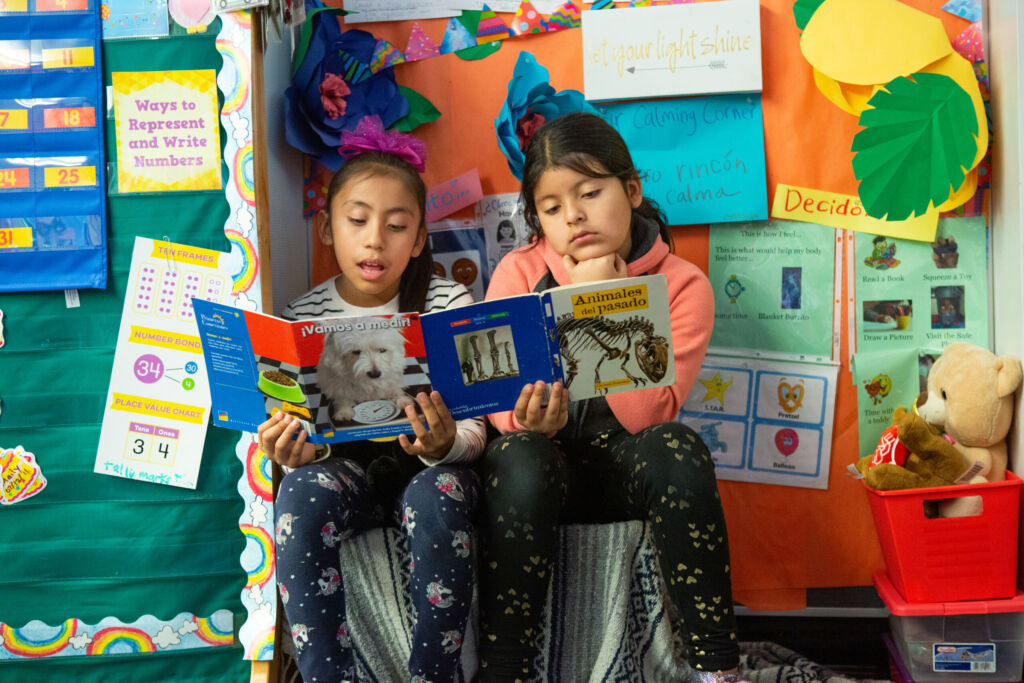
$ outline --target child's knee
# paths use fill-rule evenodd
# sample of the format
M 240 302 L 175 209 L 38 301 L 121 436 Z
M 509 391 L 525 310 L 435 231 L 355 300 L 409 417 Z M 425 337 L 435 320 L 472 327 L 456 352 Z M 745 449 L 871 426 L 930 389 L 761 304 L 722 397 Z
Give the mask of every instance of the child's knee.
M 473 515 L 479 496 L 479 477 L 473 470 L 463 467 L 435 466 L 422 470 L 411 479 L 402 496 L 401 505 L 403 510 L 408 508 L 418 513 L 422 512 L 431 517 L 449 515 L 469 518 Z
M 690 489 L 703 483 L 715 483 L 714 462 L 706 446 L 697 434 L 689 427 L 680 423 L 671 422 L 653 426 L 647 429 L 637 445 L 636 452 L 645 463 L 642 469 L 648 481 L 678 487 L 684 483 Z
M 549 491 L 560 491 L 565 487 L 566 473 L 565 464 L 557 445 L 544 435 L 528 431 L 517 431 L 503 436 L 489 444 L 482 458 L 481 469 L 485 496 L 501 495 L 527 498 Z

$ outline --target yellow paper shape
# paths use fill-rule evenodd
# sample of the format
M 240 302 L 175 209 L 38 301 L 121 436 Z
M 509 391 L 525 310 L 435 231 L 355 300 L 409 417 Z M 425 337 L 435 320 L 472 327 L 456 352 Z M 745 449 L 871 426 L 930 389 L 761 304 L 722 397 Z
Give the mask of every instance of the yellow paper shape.
M 912 73 L 952 52 L 952 46 L 939 19 L 894 0 L 825 0 L 812 15 L 801 36 L 800 46 L 805 59 L 816 69 L 835 81 L 856 85 L 882 85 L 895 77 Z
M 944 57 L 920 69 L 923 72 L 946 75 L 951 78 L 970 95 L 974 108 L 978 124 L 978 133 L 977 137 L 978 149 L 974 160 L 969 170 L 975 168 L 984 157 L 988 146 L 988 129 L 983 100 L 973 67 L 968 60 L 954 51 Z
M 934 209 L 920 216 L 900 221 L 884 221 L 868 216 L 857 196 L 787 185 L 778 183 L 771 211 L 771 218 L 808 222 L 831 227 L 907 239 L 930 242 L 934 240 L 939 212 Z
M 879 89 L 879 85 L 856 85 L 838 82 L 817 70 L 812 68 L 815 83 L 824 96 L 843 110 L 855 116 L 859 116 L 862 111 L 868 108 L 868 99 Z
M 960 206 L 968 201 L 974 195 L 977 190 L 978 184 L 978 175 L 976 167 L 968 173 L 960 187 L 953 191 L 947 200 L 935 208 L 940 212 L 950 211 Z

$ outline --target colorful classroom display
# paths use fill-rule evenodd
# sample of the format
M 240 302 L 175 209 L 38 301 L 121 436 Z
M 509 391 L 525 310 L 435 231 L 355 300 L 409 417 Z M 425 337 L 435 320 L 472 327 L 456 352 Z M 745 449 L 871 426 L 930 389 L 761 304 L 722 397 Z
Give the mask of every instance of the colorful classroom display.
M 513 71 L 508 53 L 534 51 L 551 70 L 552 92 L 582 94 L 628 139 L 646 186 L 675 227 L 710 224 L 706 268 L 717 298 L 713 347 L 678 417 L 702 435 L 716 463 L 736 552 L 735 594 L 753 606 L 761 580 L 749 571 L 750 541 L 736 499 L 777 500 L 770 491 L 732 488 L 731 481 L 817 489 L 848 502 L 856 497 L 835 481 L 829 459 L 864 454 L 896 406 L 915 394 L 935 352 L 957 338 L 988 345 L 986 231 L 982 208 L 989 172 L 980 29 L 961 2 L 943 8 L 964 32 L 953 42 L 934 15 L 884 0 L 860 0 L 866 16 L 845 23 L 857 2 L 778 3 L 736 0 L 692 4 L 508 2 L 453 12 L 446 3 L 421 3 L 418 13 L 367 2 L 362 16 L 319 17 L 342 23 L 405 21 L 381 35 L 364 61 L 342 54 L 350 87 L 392 67 L 414 113 L 394 125 L 415 128 L 435 99 L 442 124 L 421 132 L 432 143 L 468 118 L 428 87 L 418 100 L 406 91 L 431 70 L 448 75 L 449 63 L 483 59 L 488 81 L 506 81 Z M 0 271 L 0 291 L 104 286 L 107 272 L 99 37 L 95 0 L 68 0 L 58 13 L 50 0 L 8 0 L 0 18 L 0 103 Z M 109 169 L 117 192 L 222 191 L 230 208 L 217 269 L 201 269 L 200 289 L 220 277 L 219 298 L 253 311 L 261 304 L 251 108 L 251 18 L 244 12 L 223 14 L 217 48 L 225 63 L 216 71 L 139 71 L 114 74 L 112 126 L 120 164 Z M 271 463 L 249 433 L 235 444 L 244 471 L 236 486 L 243 503 L 240 601 L 249 615 L 236 634 L 227 610 L 202 617 L 185 612 L 163 622 L 151 617 L 0 624 L 0 659 L 96 654 L 118 655 L 241 644 L 246 659 L 273 659 L 276 606 Z M 481 139 L 471 132 L 463 149 L 433 156 L 427 178 L 435 199 L 431 237 L 437 267 L 481 296 L 498 260 L 529 237 L 511 176 L 483 162 L 470 171 L 466 153 Z M 158 404 L 144 397 L 120 405 L 145 408 L 142 415 L 119 409 L 102 436 L 97 472 L 181 486 L 194 485 L 202 447 L 198 423 L 168 424 L 152 414 L 201 408 L 191 397 Z M 809 140 L 830 147 L 846 168 L 807 172 L 779 159 L 780 103 L 791 96 L 817 116 L 824 101 L 848 120 Z M 180 380 L 174 391 L 185 392 L 183 380 L 199 376 L 159 345 L 126 361 L 121 334 L 107 408 L 114 406 L 114 383 Z M 41 466 L 28 443 L 0 451 L 6 504 L 43 503 L 48 490 Z M 164 4 L 126 3 L 101 18 L 108 38 L 166 35 Z M 837 306 L 843 239 L 839 230 L 858 231 L 846 246 L 855 253 L 846 275 L 855 297 L 847 342 L 854 348 L 853 387 L 837 385 L 841 315 Z M 715 12 L 718 32 L 698 39 L 667 33 L 658 17 L 696 12 Z M 939 157 L 938 146 L 902 148 L 892 128 L 903 116 L 923 130 L 948 131 L 949 161 Z M 798 54 L 814 93 L 780 87 L 777 69 L 796 60 L 761 64 L 761 54 Z M 800 573 L 799 586 L 863 582 L 863 568 L 849 563 Z M 186 332 L 136 317 L 139 298 L 127 297 L 124 318 L 154 338 L 183 339 Z M 53 17 L 66 34 L 27 38 L 11 27 Z M 677 249 L 702 266 L 703 238 L 677 228 Z M 153 241 L 144 247 L 155 287 L 162 288 L 168 265 Z M 584 79 L 571 79 L 546 45 L 558 45 L 584 65 Z M 170 2 L 171 17 L 206 28 L 213 13 L 197 4 L 198 22 L 181 15 L 186 3 Z M 946 98 L 951 104 L 943 113 L 898 103 L 919 97 Z M 324 199 L 322 174 L 304 190 L 311 209 Z M 480 84 L 480 99 L 498 114 L 490 84 Z M 839 36 L 846 42 L 836 60 L 822 46 Z M 943 180 L 938 190 L 918 182 L 935 168 Z M 174 286 L 175 304 L 194 282 L 184 275 Z M 146 274 L 144 258 L 127 275 L 138 284 Z M 895 168 L 909 169 L 889 185 L 880 181 Z M 852 510 L 843 523 L 866 522 L 861 510 Z M 762 583 L 789 589 L 774 572 Z M 828 155 L 807 151 L 807 167 Z M 206 253 L 189 245 L 168 245 L 196 255 Z M 160 120 L 175 123 L 174 134 L 158 129 Z M 32 164 L 17 166 L 27 150 L 33 150 Z M 174 453 L 173 469 L 158 462 Z
M 0 273 L 0 292 L 87 288 L 105 288 L 107 279 L 106 221 L 102 117 L 102 70 L 100 66 L 100 20 L 96 0 L 22 0 L 0 4 Z

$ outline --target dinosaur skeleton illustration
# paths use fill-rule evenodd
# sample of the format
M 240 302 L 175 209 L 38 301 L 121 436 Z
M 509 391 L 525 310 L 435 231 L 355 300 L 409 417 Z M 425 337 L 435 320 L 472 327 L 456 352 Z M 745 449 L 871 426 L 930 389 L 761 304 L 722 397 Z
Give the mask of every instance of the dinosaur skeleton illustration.
M 630 349 L 632 345 L 637 364 L 647 378 L 655 382 L 660 381 L 666 374 L 668 363 L 668 343 L 664 337 L 654 334 L 654 324 L 649 320 L 639 316 L 632 316 L 627 319 L 612 321 L 604 317 L 574 318 L 570 312 L 561 316 L 556 323 L 559 345 L 565 362 L 566 388 L 570 386 L 579 369 L 578 354 L 597 350 L 601 355 L 596 364 L 594 380 L 596 385 L 600 383 L 600 367 L 605 360 L 621 360 L 620 369 L 636 386 L 646 384 L 647 380 L 630 373 L 626 366 L 631 357 Z

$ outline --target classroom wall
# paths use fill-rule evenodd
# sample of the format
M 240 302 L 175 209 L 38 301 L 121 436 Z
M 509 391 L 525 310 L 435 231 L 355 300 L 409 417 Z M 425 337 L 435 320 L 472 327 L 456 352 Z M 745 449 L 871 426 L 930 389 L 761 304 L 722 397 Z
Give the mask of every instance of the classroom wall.
M 805 606 L 806 588 L 869 585 L 872 572 L 884 566 L 864 491 L 845 471 L 858 458 L 856 396 L 846 361 L 839 374 L 828 491 L 736 482 L 719 482 L 728 523 L 736 600 L 756 609 L 793 609 Z M 395 67 L 397 81 L 422 93 L 442 112 L 441 118 L 414 131 L 428 146 L 427 185 L 440 183 L 476 166 L 485 194 L 518 191 L 518 186 L 496 144 L 493 124 L 506 94 L 507 85 L 519 51 L 529 51 L 548 69 L 554 89 L 583 89 L 580 30 L 505 40 L 499 52 L 480 61 L 464 61 L 452 54 Z M 812 82 L 811 69 L 799 52 L 799 32 L 793 20 L 792 0 L 760 0 L 764 89 L 762 93 L 769 206 L 778 182 L 856 195 L 857 182 L 852 175 L 850 141 L 858 129 L 857 120 L 827 102 Z M 704 224 L 674 228 L 675 251 L 707 272 L 708 228 Z M 413 21 L 354 25 L 404 48 Z M 962 20 L 942 11 L 934 0 L 904 0 L 906 4 L 940 18 L 951 40 L 967 26 Z M 337 271 L 330 251 L 320 248 L 314 235 L 312 282 L 319 282 Z M 998 309 L 997 346 L 1012 347 L 1011 321 L 1022 320 L 1022 312 Z M 998 48 L 1018 62 L 1014 24 L 1002 27 Z M 419 20 L 427 33 L 439 42 L 447 20 Z M 1020 11 L 1013 0 L 992 0 L 993 11 L 1012 14 L 1018 23 Z M 1016 142 L 1007 139 L 1006 158 L 1018 159 L 1018 168 L 1006 178 L 1019 185 L 1020 173 Z M 1005 282 L 1018 289 L 1006 295 L 1005 306 L 1022 306 L 1024 285 Z M 1019 230 L 1016 238 L 1010 233 L 998 235 L 998 240 L 1018 240 L 1001 257 L 1021 254 Z M 846 319 L 843 315 L 841 359 L 848 358 Z M 1015 213 L 1006 207 L 1005 220 L 1019 224 L 1019 201 Z M 287 299 L 275 301 L 278 311 Z M 468 209 L 456 217 L 472 216 Z

